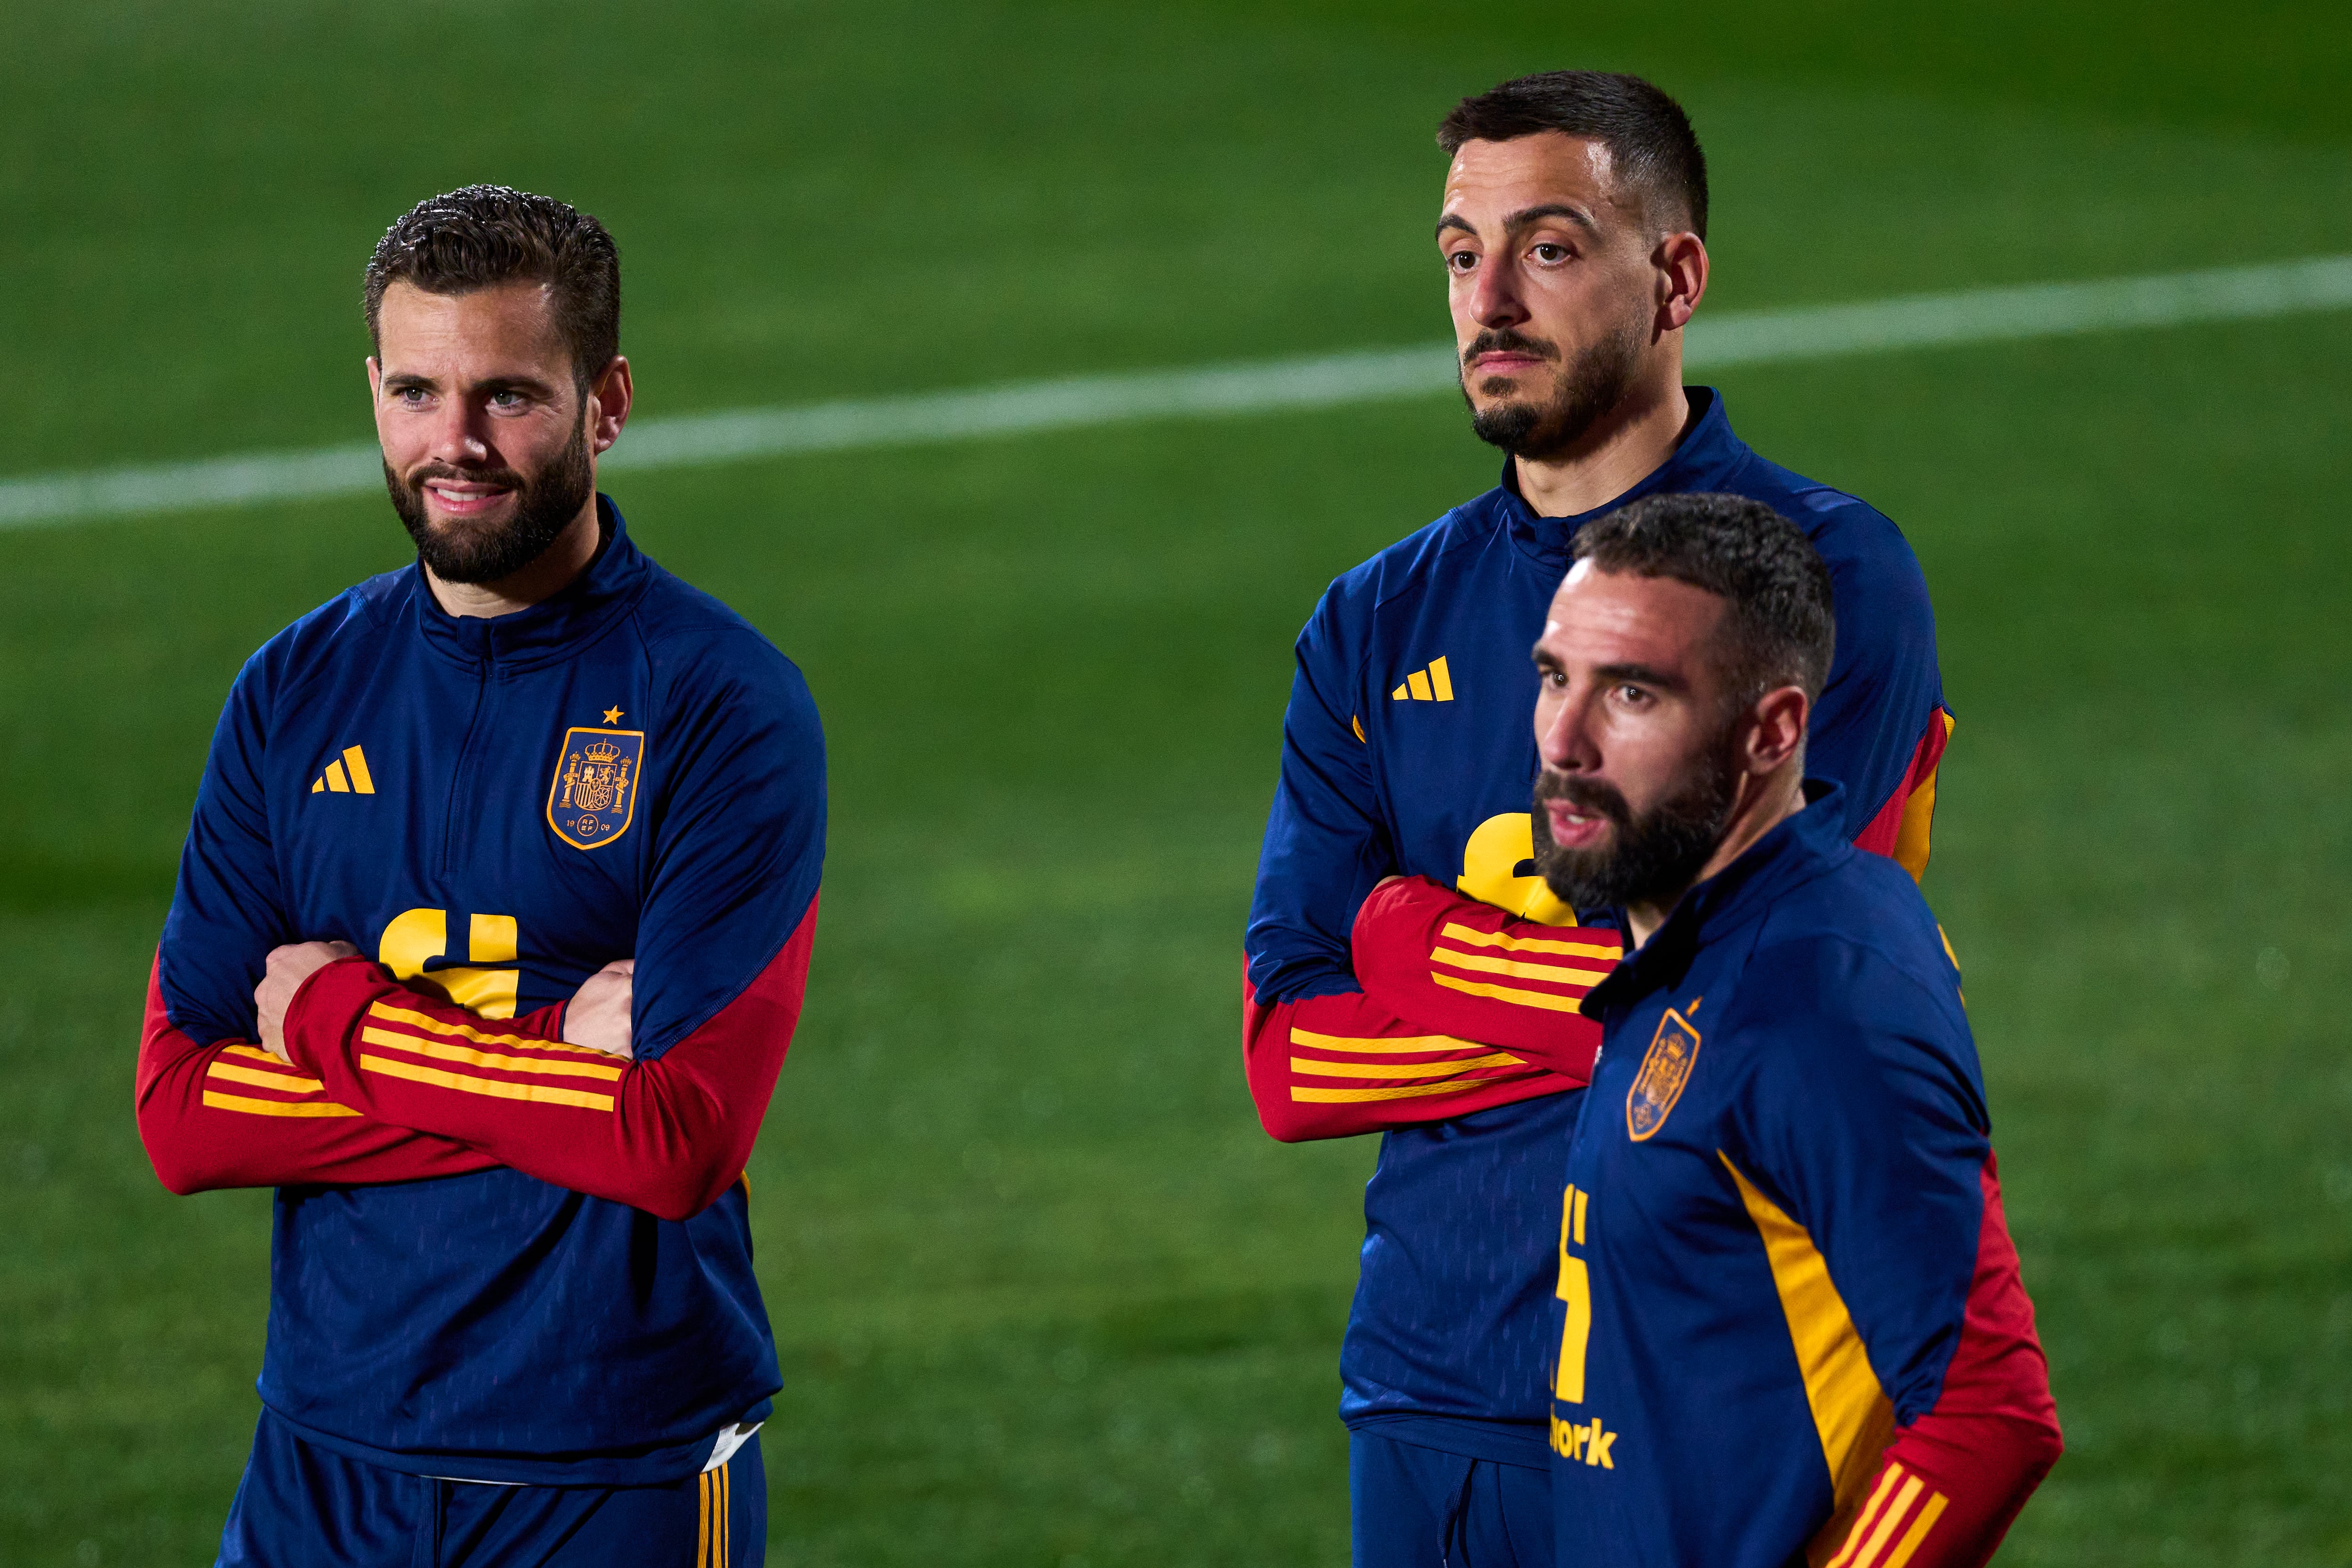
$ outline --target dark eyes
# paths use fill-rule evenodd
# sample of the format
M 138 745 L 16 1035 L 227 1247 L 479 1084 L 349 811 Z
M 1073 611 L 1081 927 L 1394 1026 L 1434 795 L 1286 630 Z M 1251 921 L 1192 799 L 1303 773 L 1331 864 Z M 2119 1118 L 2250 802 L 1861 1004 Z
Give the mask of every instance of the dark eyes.
M 1538 264 L 1548 266 L 1559 265 L 1573 258 L 1573 252 L 1566 246 L 1547 242 L 1531 247 L 1528 253 Z M 1475 268 L 1479 261 L 1478 254 L 1465 249 L 1447 253 L 1444 258 L 1448 268 L 1456 273 L 1466 273 Z

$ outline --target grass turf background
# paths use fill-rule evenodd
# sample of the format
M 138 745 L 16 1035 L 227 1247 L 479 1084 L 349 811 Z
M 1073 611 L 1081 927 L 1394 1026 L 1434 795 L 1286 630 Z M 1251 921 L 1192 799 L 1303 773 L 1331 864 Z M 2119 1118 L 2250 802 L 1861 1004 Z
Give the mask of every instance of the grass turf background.
M 1715 163 L 1716 310 L 2352 250 L 2344 35 L 2321 7 L 2156 8 L 2122 31 L 2084 5 L 1871 24 L 1853 6 L 1697 8 L 1665 30 L 1630 11 L 1486 10 L 1474 25 L 1302 0 L 1291 5 L 620 8 L 92 5 L 17 19 L 0 78 L 0 475 L 360 437 L 356 268 L 375 232 L 418 194 L 486 176 L 553 191 L 606 217 L 628 256 L 628 342 L 648 414 L 1431 339 L 1444 330 L 1427 227 L 1440 167 L 1427 133 L 1451 99 L 1511 72 L 1567 61 L 1636 66 L 1684 94 Z M 768 1443 L 772 1560 L 796 1564 L 1340 1562 L 1345 1443 L 1330 1414 L 1369 1143 L 1280 1149 L 1258 1133 L 1238 1078 L 1238 942 L 1296 628 L 1328 577 L 1493 479 L 1454 406 L 1419 404 L 635 476 L 617 494 L 649 550 L 745 610 L 806 668 L 828 719 L 836 809 L 809 1010 L 753 1165 L 760 1263 L 788 1371 Z M 2015 1531 L 2008 1563 L 2351 1563 L 2352 1079 L 2337 1004 L 2352 973 L 2343 524 L 2351 316 L 1740 370 L 1720 383 L 1744 434 L 1773 457 L 1866 495 L 1906 525 L 1935 590 L 1957 734 L 1927 889 L 1963 957 L 2027 1270 L 2072 1450 Z M 249 1433 L 265 1286 L 267 1195 L 171 1199 L 152 1184 L 127 1113 L 141 986 L 212 717 L 241 658 L 294 615 L 402 553 L 383 505 L 362 500 L 0 534 L 1 1205 L 15 1220 L 0 1293 L 0 1558 L 34 1563 L 206 1562 Z

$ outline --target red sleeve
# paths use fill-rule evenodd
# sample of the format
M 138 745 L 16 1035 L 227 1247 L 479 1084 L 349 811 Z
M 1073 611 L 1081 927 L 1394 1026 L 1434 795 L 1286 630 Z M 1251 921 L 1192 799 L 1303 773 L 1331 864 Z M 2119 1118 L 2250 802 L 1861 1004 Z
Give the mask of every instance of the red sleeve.
M 456 1174 L 494 1167 L 500 1162 L 463 1143 L 376 1121 L 330 1095 L 320 1079 L 299 1072 L 250 1042 L 230 1039 L 205 1047 L 171 1023 L 163 994 L 159 956 L 151 976 L 135 1082 L 135 1110 L 142 1139 L 163 1185 L 180 1195 L 207 1190 L 307 1184 L 368 1184 Z M 520 1034 L 551 1032 L 558 1027 L 559 1006 L 503 1026 Z
M 1369 998 L 1423 1029 L 1491 1044 L 1507 1049 L 1578 1087 L 1588 1082 L 1601 1028 L 1579 1012 L 1580 999 L 1614 967 L 1622 953 L 1622 935 L 1612 929 L 1552 926 L 1512 916 L 1417 876 L 1389 880 L 1374 889 L 1360 907 L 1352 931 L 1352 967 Z
M 1960 1337 L 1936 1406 L 1896 1432 L 1852 1521 L 1833 1525 L 1827 1542 L 1817 1542 L 1811 1560 L 1841 1568 L 1977 1568 L 1990 1561 L 2019 1511 L 2061 1455 L 2063 1443 L 2029 1299 L 2021 1283 L 2018 1258 L 2006 1228 L 1994 1164 L 1989 1156 L 1983 1175 L 1984 1206 L 1978 1257 Z
M 447 1137 L 543 1181 L 680 1221 L 699 1213 L 741 1176 L 800 1014 L 816 918 L 814 897 L 797 929 L 755 978 L 715 1014 L 656 1058 L 632 1061 L 492 1026 L 459 1006 L 405 991 L 375 964 L 356 958 L 327 965 L 305 983 L 287 1013 L 286 1039 L 291 1058 L 324 1080 L 331 1096 L 377 1121 Z
M 1244 973 L 1244 1022 L 1246 1078 L 1263 1123 L 1270 1135 L 1285 1142 L 1342 1137 L 1441 1120 L 1580 1087 L 1583 1080 L 1558 1077 L 1515 1054 L 1465 1038 L 1436 1033 L 1398 1016 L 1364 994 L 1349 993 L 1259 1005 Z
M 1937 770 L 1955 722 L 1951 715 L 1938 707 L 1920 738 L 1904 778 L 1870 823 L 1853 840 L 1858 847 L 1896 859 L 1918 880 L 1928 864 Z

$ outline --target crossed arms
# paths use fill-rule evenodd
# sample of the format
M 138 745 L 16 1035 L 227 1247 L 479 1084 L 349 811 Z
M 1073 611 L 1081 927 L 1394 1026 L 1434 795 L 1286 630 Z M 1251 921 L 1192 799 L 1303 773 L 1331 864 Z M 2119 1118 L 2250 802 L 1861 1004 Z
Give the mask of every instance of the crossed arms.
M 309 943 L 275 949 L 256 995 L 259 1038 L 199 1042 L 170 1021 L 160 955 L 151 983 L 136 1086 L 141 1134 L 164 1185 L 178 1194 L 236 1186 L 376 1184 L 457 1174 L 501 1166 L 678 1221 L 701 1212 L 741 1175 L 797 1020 L 815 923 L 814 896 L 797 928 L 753 980 L 708 1020 L 649 1061 L 629 1055 L 630 977 L 614 966 L 593 976 L 571 1000 L 509 1020 L 493 1020 L 404 985 L 341 944 Z

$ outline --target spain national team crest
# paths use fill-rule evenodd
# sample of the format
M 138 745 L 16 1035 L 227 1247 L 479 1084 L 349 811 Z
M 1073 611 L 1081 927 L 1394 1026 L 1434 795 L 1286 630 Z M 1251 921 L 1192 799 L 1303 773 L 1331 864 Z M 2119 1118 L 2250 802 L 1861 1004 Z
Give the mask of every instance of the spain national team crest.
M 548 820 L 554 832 L 568 844 L 583 850 L 596 849 L 622 837 L 631 825 L 642 766 L 645 740 L 644 731 L 593 728 L 567 729 L 549 797 Z
M 1701 1043 L 1701 1036 L 1678 1012 L 1668 1009 L 1643 1058 L 1628 1095 L 1626 1110 L 1629 1136 L 1635 1142 L 1646 1140 L 1662 1127 L 1688 1082 Z

